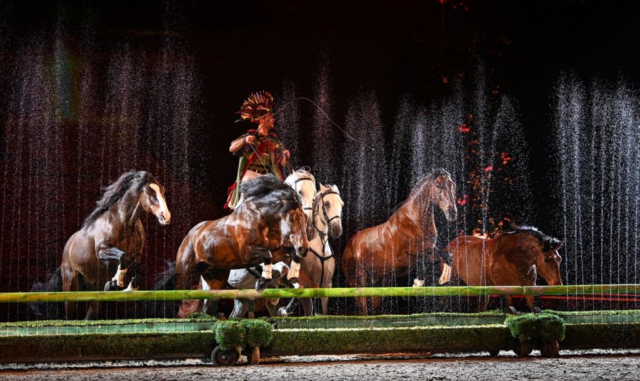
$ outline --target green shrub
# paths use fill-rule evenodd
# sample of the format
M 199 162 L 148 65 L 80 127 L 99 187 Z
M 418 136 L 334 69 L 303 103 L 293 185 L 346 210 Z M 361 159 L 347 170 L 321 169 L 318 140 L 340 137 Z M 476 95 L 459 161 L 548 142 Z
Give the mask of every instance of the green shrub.
M 258 347 L 265 346 L 269 344 L 273 338 L 273 328 L 270 323 L 263 320 L 251 319 L 242 321 L 246 329 L 246 340 L 247 344 L 251 347 Z
M 510 316 L 506 319 L 505 323 L 508 327 L 512 336 L 521 340 L 529 338 L 535 340 L 540 339 L 552 341 L 559 341 L 564 339 L 565 331 L 564 320 L 555 314 L 548 313 L 534 314 L 527 314 Z
M 225 321 L 219 321 L 215 323 L 214 328 L 216 342 L 220 345 L 221 348 L 225 350 L 235 348 L 241 348 L 246 346 L 246 330 L 245 326 L 241 321 L 235 320 L 227 320 Z

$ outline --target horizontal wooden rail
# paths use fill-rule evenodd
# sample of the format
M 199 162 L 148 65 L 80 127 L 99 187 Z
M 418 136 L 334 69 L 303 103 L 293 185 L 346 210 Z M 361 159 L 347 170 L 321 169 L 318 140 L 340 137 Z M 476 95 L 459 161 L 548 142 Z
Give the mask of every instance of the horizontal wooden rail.
M 475 287 L 471 286 L 449 287 L 394 287 L 362 288 L 317 288 L 295 289 L 267 289 L 261 292 L 253 290 L 187 290 L 145 291 L 125 292 L 119 291 L 103 292 L 82 292 L 0 293 L 0 303 L 62 302 L 67 301 L 132 301 L 155 300 L 210 299 L 229 299 L 244 298 L 248 299 L 267 298 L 310 298 L 325 297 L 342 298 L 365 297 L 429 297 L 438 296 L 443 297 L 493 295 L 576 295 L 609 294 L 623 295 L 632 294 L 640 294 L 640 284 L 617 284 L 615 285 L 578 285 L 556 286 L 497 286 Z

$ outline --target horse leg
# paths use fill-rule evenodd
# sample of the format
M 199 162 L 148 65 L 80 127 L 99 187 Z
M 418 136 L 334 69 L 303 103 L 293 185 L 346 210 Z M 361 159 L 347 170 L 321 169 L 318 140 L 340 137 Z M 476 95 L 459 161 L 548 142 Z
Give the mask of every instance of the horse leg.
M 485 312 L 487 308 L 488 302 L 489 304 L 489 296 L 487 295 L 482 295 L 478 297 L 478 301 L 477 312 Z
M 297 306 L 297 305 L 300 300 L 296 298 L 292 298 L 286 307 L 282 307 L 278 309 L 277 316 L 288 316 L 292 314 Z
M 313 300 L 310 298 L 305 298 L 301 300 L 300 299 L 301 306 L 302 304 L 303 312 L 304 316 L 313 316 L 314 312 L 313 304 Z
M 122 291 L 126 292 L 137 291 L 142 283 L 142 280 L 140 266 L 141 265 L 135 264 L 131 266 L 131 267 L 133 271 L 133 276 L 128 286 L 125 290 Z
M 234 299 L 234 308 L 229 317 L 229 318 L 233 318 L 244 317 L 247 312 L 249 309 L 248 304 L 248 300 L 246 299 Z
M 255 286 L 256 290 L 260 291 L 264 290 L 272 279 L 272 272 L 273 258 L 269 250 L 263 250 L 262 252 L 263 262 L 264 264 L 262 273 L 261 278 L 257 281 Z
M 363 266 L 356 266 L 356 273 L 354 278 L 347 278 L 348 282 L 351 287 L 357 287 L 359 288 L 367 286 L 367 278 L 366 273 L 362 267 Z M 367 305 L 367 301 L 366 297 L 356 297 L 356 303 L 362 315 L 368 315 Z M 373 306 L 373 299 L 372 304 Z
M 287 275 L 287 279 L 290 284 L 295 288 L 299 288 L 299 280 L 298 280 L 300 272 L 301 264 L 301 258 L 296 255 L 294 250 L 291 254 L 291 266 Z
M 64 291 L 78 291 L 79 287 L 79 274 L 70 266 L 63 264 L 61 267 L 61 273 L 63 286 L 62 289 Z M 71 302 L 67 301 L 65 304 L 65 316 L 66 320 L 71 320 L 76 318 L 77 312 L 77 302 Z
M 198 282 L 196 289 L 203 289 L 208 286 L 200 274 L 204 274 L 212 271 L 210 266 L 206 262 L 201 262 L 197 265 L 193 267 L 188 266 L 177 260 L 175 272 L 176 280 L 176 289 L 183 290 L 192 289 L 192 288 L 197 276 Z M 203 305 L 204 301 L 199 299 L 185 299 L 181 301 L 177 317 L 180 318 L 184 318 L 194 313 L 203 311 Z
M 117 287 L 124 287 L 124 282 L 125 276 L 127 271 L 126 264 L 123 259 L 126 253 L 115 247 L 104 247 L 99 250 L 97 254 L 98 258 L 102 260 L 116 260 L 119 262 L 117 271 L 111 281 L 105 284 L 104 289 L 106 291 L 117 289 Z
M 525 296 L 525 298 L 527 305 L 532 313 L 533 312 L 535 311 L 535 297 L 532 295 L 527 295 L 529 296 Z
M 328 302 L 329 298 L 327 297 L 322 297 L 320 298 L 321 302 L 321 306 L 322 314 L 324 315 L 328 315 Z M 332 288 L 332 282 L 327 282 L 326 285 L 327 288 Z
M 204 280 L 203 289 L 216 290 L 221 290 L 224 286 L 227 281 L 229 276 L 230 270 L 214 269 L 210 267 L 206 272 L 202 274 L 202 280 Z M 204 315 L 208 311 L 211 301 L 208 299 L 204 301 L 202 312 Z

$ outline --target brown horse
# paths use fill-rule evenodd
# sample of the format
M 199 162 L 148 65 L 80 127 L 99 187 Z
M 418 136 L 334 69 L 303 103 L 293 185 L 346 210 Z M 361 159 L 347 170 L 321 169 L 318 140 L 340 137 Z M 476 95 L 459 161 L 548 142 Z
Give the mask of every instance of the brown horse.
M 263 263 L 267 266 L 282 260 L 289 254 L 289 250 L 278 250 L 284 237 L 292 243 L 297 256 L 304 257 L 309 247 L 306 232 L 306 217 L 301 207 L 301 201 L 295 190 L 285 183 L 273 176 L 265 175 L 242 183 L 241 190 L 245 200 L 231 214 L 215 221 L 204 221 L 192 228 L 182 243 L 177 254 L 175 272 L 177 289 L 200 288 L 218 290 L 223 288 L 231 270 L 249 268 Z M 185 317 L 197 311 L 205 312 L 208 306 L 200 300 L 183 300 L 177 317 Z
M 144 171 L 125 173 L 114 183 L 107 187 L 95 210 L 86 219 L 82 228 L 71 236 L 64 247 L 61 266 L 62 286 L 63 291 L 95 290 L 112 290 L 124 286 L 125 274 L 131 264 L 134 275 L 126 291 L 136 290 L 141 283 L 139 270 L 145 238 L 143 225 L 140 219 L 143 210 L 156 216 L 160 224 L 165 225 L 170 223 L 171 215 L 165 200 L 163 187 L 152 175 Z M 86 314 L 86 319 L 94 319 L 99 312 L 100 302 L 92 302 Z M 74 318 L 76 314 L 76 302 L 65 302 L 66 319 Z
M 409 270 L 416 262 L 418 255 L 435 248 L 437 233 L 434 217 L 434 207 L 440 208 L 449 222 L 455 220 L 457 213 L 455 197 L 455 185 L 449 173 L 442 169 L 435 169 L 420 180 L 408 198 L 385 223 L 359 232 L 351 238 L 342 255 L 342 268 L 350 287 L 364 287 L 377 285 L 382 274 L 394 274 L 398 277 L 406 276 Z M 362 314 L 367 314 L 366 298 L 358 298 L 357 303 Z M 380 298 L 372 298 L 371 305 L 374 310 L 380 303 Z
M 557 251 L 562 245 L 561 241 L 546 235 L 532 227 L 514 227 L 512 231 L 502 233 L 491 239 L 475 236 L 461 236 L 452 241 L 445 250 L 453 254 L 453 261 L 451 267 L 451 280 L 453 284 L 457 284 L 461 281 L 470 286 L 497 286 L 506 285 L 529 286 L 535 285 L 538 273 L 550 285 L 562 285 L 560 270 L 561 258 Z M 478 307 L 478 311 L 485 311 L 490 296 L 482 296 Z M 533 312 L 534 302 L 534 296 L 527 296 L 527 305 Z M 511 306 L 511 297 L 507 295 L 507 306 Z

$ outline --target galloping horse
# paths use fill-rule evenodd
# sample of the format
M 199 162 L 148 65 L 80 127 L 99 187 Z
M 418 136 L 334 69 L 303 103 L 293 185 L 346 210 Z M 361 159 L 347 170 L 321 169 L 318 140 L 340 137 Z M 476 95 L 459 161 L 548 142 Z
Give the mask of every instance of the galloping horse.
M 562 245 L 561 241 L 546 235 L 532 227 L 520 227 L 514 226 L 512 231 L 502 233 L 491 239 L 475 236 L 461 236 L 452 241 L 445 250 L 453 254 L 453 261 L 451 267 L 451 280 L 455 284 L 461 281 L 470 286 L 495 286 L 506 285 L 529 286 L 535 285 L 538 272 L 549 285 L 562 285 L 560 270 L 561 258 L 557 251 Z M 485 311 L 489 300 L 489 296 L 481 296 L 478 311 Z M 527 306 L 533 311 L 534 305 L 534 296 L 526 296 Z M 507 306 L 511 306 L 511 297 L 507 296 Z
M 320 190 L 316 195 L 313 203 L 312 228 L 308 233 L 309 243 L 309 251 L 314 255 L 308 255 L 301 260 L 301 283 L 306 287 L 332 288 L 332 281 L 335 270 L 335 260 L 333 251 L 328 242 L 329 238 L 338 239 L 342 234 L 342 225 L 341 220 L 344 203 L 340 195 L 338 187 L 334 185 L 325 186 L 320 183 Z M 313 305 L 311 299 L 302 299 L 301 302 L 305 316 L 313 315 Z M 291 314 L 297 299 L 292 299 L 286 309 L 279 311 L 281 315 Z M 322 314 L 326 315 L 328 311 L 328 297 L 321 297 Z
M 380 275 L 394 273 L 398 277 L 406 276 L 410 267 L 414 265 L 419 254 L 434 249 L 437 237 L 437 233 L 434 217 L 434 207 L 440 207 L 448 221 L 455 220 L 457 213 L 455 197 L 455 185 L 449 173 L 443 169 L 435 169 L 420 180 L 405 202 L 394 212 L 387 222 L 361 231 L 354 235 L 348 243 L 342 255 L 342 269 L 351 287 L 364 287 L 378 284 Z M 368 312 L 366 298 L 357 298 L 359 309 L 365 316 Z M 372 310 L 379 306 L 381 298 L 371 298 Z
M 177 289 L 191 289 L 194 282 L 199 281 L 199 287 L 216 290 L 222 289 L 228 278 L 231 269 L 248 268 L 263 263 L 270 265 L 273 261 L 277 262 L 283 260 L 270 253 L 280 247 L 282 238 L 286 237 L 293 245 L 296 255 L 301 257 L 305 256 L 309 246 L 306 234 L 306 217 L 301 208 L 300 198 L 290 186 L 272 176 L 266 175 L 242 183 L 241 190 L 245 200 L 229 215 L 214 221 L 204 221 L 195 226 L 184 239 L 177 253 L 175 274 Z M 185 317 L 196 311 L 205 311 L 207 306 L 202 307 L 202 301 L 194 301 L 184 300 L 177 317 Z
M 164 189 L 152 175 L 143 171 L 125 173 L 114 183 L 107 187 L 95 210 L 87 217 L 82 228 L 71 236 L 64 247 L 61 265 L 62 287 L 63 291 L 89 290 L 94 291 L 101 289 L 110 290 L 124 287 L 124 281 L 129 265 L 133 268 L 134 275 L 125 291 L 136 290 L 140 284 L 139 266 L 142 258 L 142 251 L 145 239 L 144 230 L 140 217 L 143 211 L 153 214 L 163 226 L 171 222 L 171 214 L 167 206 L 164 195 Z M 100 302 L 91 302 L 86 314 L 86 319 L 94 319 L 100 310 Z M 65 307 L 67 320 L 76 317 L 76 302 L 66 302 Z

